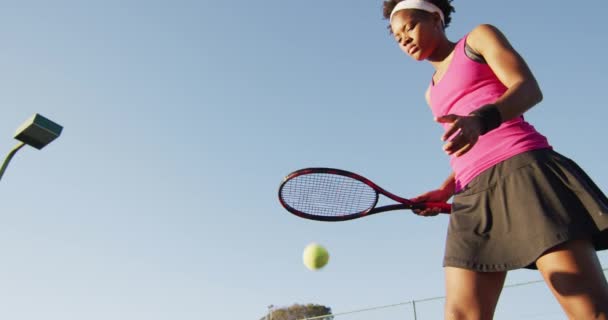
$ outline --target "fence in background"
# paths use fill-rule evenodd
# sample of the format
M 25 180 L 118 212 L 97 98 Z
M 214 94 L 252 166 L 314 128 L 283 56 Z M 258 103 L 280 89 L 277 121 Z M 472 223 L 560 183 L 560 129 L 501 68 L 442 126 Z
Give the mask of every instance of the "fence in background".
M 539 320 L 543 319 L 560 320 L 568 320 L 562 310 L 543 280 L 536 280 L 527 282 L 505 285 L 498 304 L 494 318 L 496 320 Z M 444 302 L 445 296 L 403 302 L 394 304 L 367 308 L 345 312 L 341 312 L 330 315 L 307 318 L 299 320 L 418 320 L 430 320 L 443 319 Z M 608 269 L 604 269 L 605 275 Z

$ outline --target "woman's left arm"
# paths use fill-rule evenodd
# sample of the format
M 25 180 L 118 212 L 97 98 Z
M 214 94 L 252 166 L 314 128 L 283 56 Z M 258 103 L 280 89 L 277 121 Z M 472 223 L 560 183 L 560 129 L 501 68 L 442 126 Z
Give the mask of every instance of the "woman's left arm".
M 468 45 L 474 50 L 481 54 L 498 78 L 508 89 L 495 103 L 500 113 L 502 121 L 507 121 L 521 115 L 542 100 L 542 93 L 538 84 L 534 76 L 524 60 L 519 54 L 511 45 L 505 36 L 494 26 L 484 24 L 477 27 L 471 31 L 467 39 Z
M 444 133 L 441 139 L 446 142 L 443 147 L 444 151 L 449 155 L 462 156 L 473 148 L 480 136 L 497 127 L 503 122 L 520 116 L 529 109 L 542 100 L 542 93 L 536 80 L 522 57 L 515 51 L 506 38 L 498 29 L 490 25 L 485 24 L 477 27 L 470 32 L 466 42 L 473 50 L 482 55 L 497 77 L 507 88 L 504 94 L 492 104 L 481 106 L 468 116 L 460 116 L 451 114 L 436 118 L 437 122 L 451 124 Z M 459 129 L 461 133 L 453 136 Z

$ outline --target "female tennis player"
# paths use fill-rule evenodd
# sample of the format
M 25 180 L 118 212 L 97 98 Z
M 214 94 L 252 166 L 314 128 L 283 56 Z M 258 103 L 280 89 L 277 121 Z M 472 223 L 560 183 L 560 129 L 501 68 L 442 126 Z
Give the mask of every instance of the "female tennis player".
M 490 24 L 479 25 L 455 42 L 448 40 L 444 31 L 449 24 L 454 10 L 450 0 L 384 0 L 384 17 L 389 20 L 389 28 L 401 50 L 416 61 L 428 61 L 435 69 L 425 96 L 435 118 L 445 128 L 443 149 L 449 156 L 453 172 L 438 189 L 421 195 L 413 200 L 443 202 L 453 197 L 453 207 L 447 235 L 444 260 L 447 296 L 445 310 L 445 319 L 492 319 L 507 271 L 522 268 L 538 269 L 549 287 L 570 319 L 608 319 L 608 286 L 595 251 L 608 248 L 608 199 L 576 163 L 555 151 L 546 138 L 524 119 L 523 114 L 542 100 L 542 93 L 532 73 L 523 59 L 499 30 Z M 436 209 L 416 212 L 425 216 L 438 214 Z

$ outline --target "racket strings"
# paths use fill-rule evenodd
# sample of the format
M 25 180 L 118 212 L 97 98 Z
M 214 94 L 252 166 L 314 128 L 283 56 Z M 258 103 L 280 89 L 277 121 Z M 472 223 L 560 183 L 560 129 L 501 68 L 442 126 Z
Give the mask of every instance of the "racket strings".
M 358 214 L 369 210 L 375 206 L 378 197 L 376 191 L 366 184 L 358 180 L 348 177 L 339 175 L 322 173 L 314 173 L 298 176 L 289 180 L 283 185 L 281 196 L 285 203 L 294 209 L 309 215 L 322 216 L 341 216 Z

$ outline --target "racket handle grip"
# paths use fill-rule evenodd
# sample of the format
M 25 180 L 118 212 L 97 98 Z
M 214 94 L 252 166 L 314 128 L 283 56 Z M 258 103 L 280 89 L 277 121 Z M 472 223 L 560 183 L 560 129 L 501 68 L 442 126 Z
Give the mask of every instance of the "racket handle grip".
M 451 213 L 452 206 L 448 203 L 438 202 L 426 202 L 428 203 L 424 203 L 424 208 L 438 208 L 440 209 L 440 213 L 447 213 L 447 214 Z

